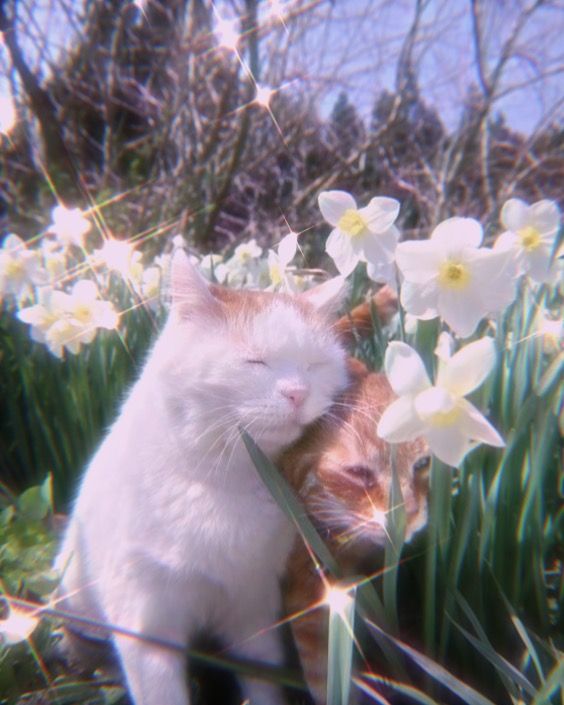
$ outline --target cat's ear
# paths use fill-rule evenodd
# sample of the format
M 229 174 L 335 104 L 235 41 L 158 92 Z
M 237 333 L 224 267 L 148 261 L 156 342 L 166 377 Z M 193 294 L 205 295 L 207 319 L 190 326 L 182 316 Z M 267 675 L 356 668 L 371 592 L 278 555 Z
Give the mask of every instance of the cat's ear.
M 173 254 L 170 269 L 170 292 L 173 308 L 184 318 L 192 317 L 196 314 L 215 315 L 219 313 L 220 303 L 213 295 L 207 282 L 192 263 L 184 250 L 178 248 Z
M 348 286 L 343 276 L 337 276 L 310 289 L 303 292 L 299 295 L 301 299 L 306 301 L 320 312 L 326 315 L 335 315 L 343 303 L 348 291 Z

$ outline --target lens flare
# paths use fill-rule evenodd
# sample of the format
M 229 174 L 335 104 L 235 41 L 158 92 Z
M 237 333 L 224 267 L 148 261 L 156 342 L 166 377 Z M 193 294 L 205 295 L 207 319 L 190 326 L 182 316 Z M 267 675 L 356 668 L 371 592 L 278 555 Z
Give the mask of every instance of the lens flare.
M 339 586 L 327 584 L 323 602 L 323 603 L 328 606 L 332 612 L 344 616 L 345 612 L 352 602 L 352 598 L 349 593 L 350 588 L 346 589 Z
M 219 45 L 227 49 L 235 51 L 237 48 L 240 38 L 240 34 L 237 27 L 238 23 L 237 20 L 218 18 L 215 25 L 214 32 L 217 38 Z
M 18 643 L 27 639 L 37 626 L 39 619 L 29 613 L 12 606 L 9 615 L 6 619 L 0 620 L 0 640 L 7 644 L 12 645 Z
M 269 87 L 257 84 L 256 89 L 255 103 L 265 108 L 269 108 L 270 102 L 273 95 L 275 91 Z

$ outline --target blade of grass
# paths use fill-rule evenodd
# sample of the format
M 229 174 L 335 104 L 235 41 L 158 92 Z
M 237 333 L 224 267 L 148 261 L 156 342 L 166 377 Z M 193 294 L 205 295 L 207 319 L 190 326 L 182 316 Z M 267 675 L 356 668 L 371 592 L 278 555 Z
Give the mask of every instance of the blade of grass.
M 336 606 L 330 604 L 329 617 L 328 660 L 327 691 L 328 700 L 327 705 L 348 705 L 350 693 L 352 661 L 354 638 L 354 626 L 355 602 L 354 591 L 348 595 L 348 601 L 344 604 Z
M 375 623 L 369 623 L 369 627 L 373 630 L 385 636 L 389 639 L 408 656 L 430 677 L 452 692 L 469 705 L 495 705 L 493 702 L 465 683 L 453 675 L 446 669 L 435 661 L 396 638 L 386 634 Z
M 439 703 L 415 687 L 380 677 L 370 673 L 363 673 L 362 677 L 383 685 L 409 698 L 420 705 L 439 705 Z M 370 696 L 378 695 L 380 697 L 377 693 L 360 679 L 354 679 L 355 684 Z M 378 700 L 381 702 L 386 702 L 388 701 Z
M 397 603 L 397 588 L 399 561 L 404 541 L 406 524 L 406 516 L 400 484 L 397 471 L 396 456 L 396 449 L 392 445 L 391 454 L 391 466 L 392 478 L 386 526 L 387 538 L 385 549 L 385 557 L 383 583 L 383 602 L 391 632 L 397 635 L 399 627 Z
M 336 578 L 340 578 L 340 571 L 338 565 L 307 515 L 301 503 L 290 486 L 267 456 L 263 452 L 250 435 L 241 429 L 242 438 L 258 473 L 282 510 L 295 525 L 302 536 L 325 567 Z M 384 628 L 388 629 L 386 612 L 373 586 L 365 581 L 357 590 L 357 602 L 363 618 L 371 618 L 377 620 Z M 398 677 L 405 675 L 400 658 L 385 639 L 381 639 L 379 644 L 385 657 Z
M 536 694 L 531 704 L 532 705 L 548 705 L 551 701 L 552 696 L 558 692 L 562 695 L 564 679 L 564 657 L 561 657 L 557 663 L 548 675 L 546 681 Z
M 452 623 L 474 647 L 495 669 L 498 673 L 508 691 L 514 699 L 519 699 L 519 688 L 525 690 L 529 695 L 533 696 L 535 692 L 535 688 L 526 677 L 519 672 L 512 664 L 494 650 L 482 631 L 480 638 L 476 638 L 453 619 L 449 617 Z
M 325 567 L 336 577 L 340 577 L 340 571 L 336 562 L 307 515 L 301 503 L 290 486 L 279 472 L 275 466 L 245 430 L 241 429 L 241 434 L 248 452 L 261 478 L 280 507 L 294 524 L 307 543 Z

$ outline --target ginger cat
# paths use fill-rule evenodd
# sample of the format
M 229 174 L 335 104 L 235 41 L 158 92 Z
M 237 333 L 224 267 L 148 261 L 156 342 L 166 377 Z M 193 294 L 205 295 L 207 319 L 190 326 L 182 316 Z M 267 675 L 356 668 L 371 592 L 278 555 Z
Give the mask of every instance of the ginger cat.
M 395 398 L 384 374 L 369 372 L 362 363 L 349 358 L 351 384 L 322 419 L 315 423 L 297 443 L 278 460 L 281 471 L 299 493 L 310 517 L 322 535 L 346 576 L 359 575 L 359 560 L 386 542 L 385 518 L 388 511 L 392 479 L 391 446 L 376 436 L 377 422 L 382 412 Z M 297 538 L 288 564 L 284 598 L 287 615 L 307 612 L 291 622 L 294 637 L 307 683 L 316 705 L 326 705 L 328 622 L 328 610 L 323 607 L 308 611 L 311 606 L 322 602 L 325 592 L 325 583 L 319 574 L 302 539 Z M 428 471 L 430 460 L 425 442 L 419 439 L 395 446 L 395 466 L 400 483 L 406 517 L 406 541 L 427 522 Z M 357 323 L 364 320 L 364 331 L 368 330 L 370 310 L 366 306 L 355 309 Z M 337 325 L 345 331 L 347 324 L 342 318 Z

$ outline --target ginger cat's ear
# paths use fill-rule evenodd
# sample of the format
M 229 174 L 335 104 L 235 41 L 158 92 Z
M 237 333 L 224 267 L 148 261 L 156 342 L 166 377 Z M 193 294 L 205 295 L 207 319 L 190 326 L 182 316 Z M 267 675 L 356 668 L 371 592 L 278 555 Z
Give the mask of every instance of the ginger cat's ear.
M 170 269 L 170 291 L 173 309 L 175 309 L 182 318 L 189 318 L 196 314 L 216 315 L 220 312 L 221 303 L 213 296 L 208 283 L 197 270 L 190 260 L 185 251 L 179 248 L 173 254 Z
M 333 278 L 299 294 L 300 298 L 307 302 L 323 314 L 330 315 L 335 315 L 344 301 L 348 290 L 348 286 L 344 277 L 338 276 Z

